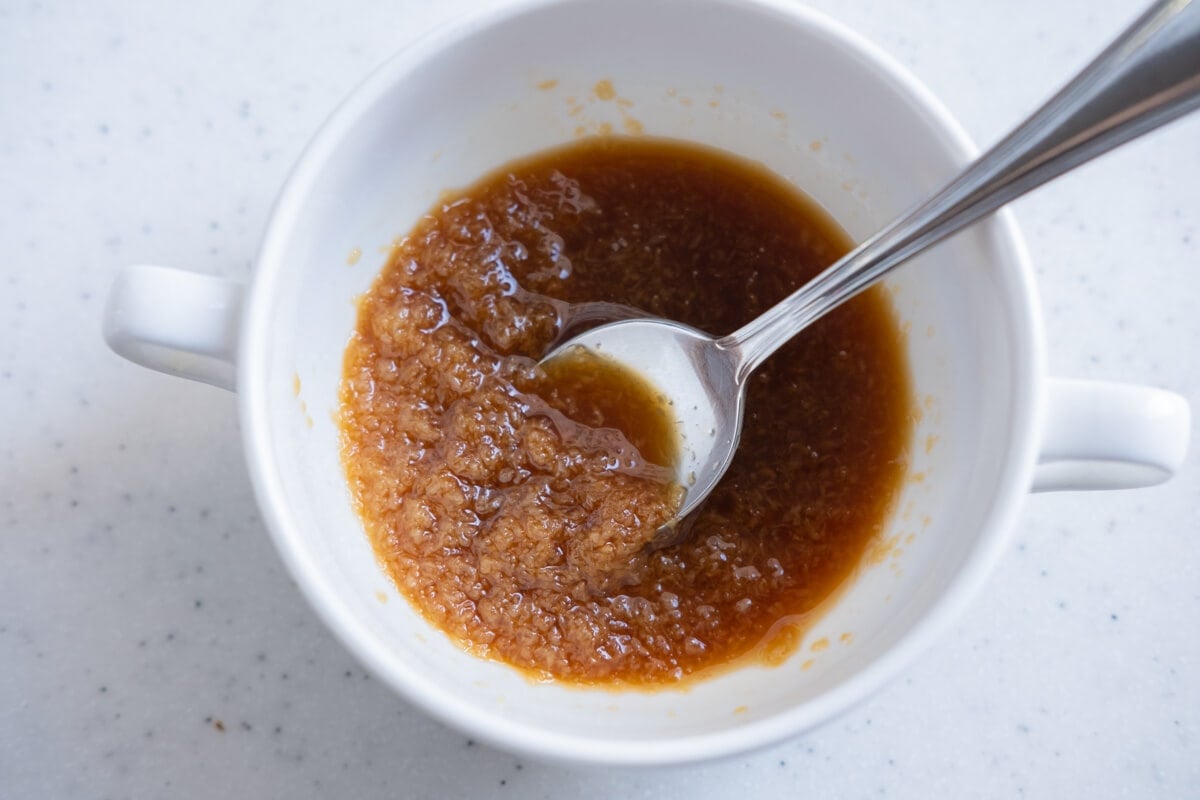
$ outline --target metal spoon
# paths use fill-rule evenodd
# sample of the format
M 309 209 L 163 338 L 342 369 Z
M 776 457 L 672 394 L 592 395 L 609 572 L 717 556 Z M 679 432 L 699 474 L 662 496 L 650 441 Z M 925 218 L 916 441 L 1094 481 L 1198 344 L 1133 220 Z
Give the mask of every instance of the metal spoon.
M 1105 152 L 1200 107 L 1200 1 L 1163 0 L 1152 7 L 1050 101 L 937 193 L 878 233 L 788 297 L 732 334 L 717 338 L 683 324 L 659 319 L 621 320 L 589 330 L 555 349 L 543 362 L 573 347 L 585 347 L 612 357 L 643 374 L 673 400 L 684 444 L 677 476 L 688 492 L 676 518 L 658 530 L 651 544 L 657 547 L 675 540 L 686 528 L 678 523 L 701 504 L 729 467 L 741 436 L 747 380 L 756 367 L 806 326 L 868 287 L 908 259 L 1024 193 Z

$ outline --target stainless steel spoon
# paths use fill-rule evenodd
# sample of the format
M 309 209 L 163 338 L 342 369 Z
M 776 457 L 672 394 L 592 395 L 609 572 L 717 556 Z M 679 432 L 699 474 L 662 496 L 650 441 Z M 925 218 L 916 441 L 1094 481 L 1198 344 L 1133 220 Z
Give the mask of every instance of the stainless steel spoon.
M 546 357 L 553 358 L 570 348 L 583 347 L 611 356 L 643 374 L 673 400 L 684 445 L 677 475 L 688 493 L 676 518 L 656 532 L 652 545 L 670 542 L 684 527 L 677 524 L 700 505 L 729 467 L 740 439 L 747 378 L 772 353 L 815 320 L 868 287 L 908 259 L 1024 193 L 1105 152 L 1200 107 L 1200 1 L 1163 0 L 1154 5 L 1050 101 L 941 190 L 878 233 L 788 297 L 732 334 L 717 338 L 680 323 L 658 319 L 623 320 L 597 327 L 568 341 Z

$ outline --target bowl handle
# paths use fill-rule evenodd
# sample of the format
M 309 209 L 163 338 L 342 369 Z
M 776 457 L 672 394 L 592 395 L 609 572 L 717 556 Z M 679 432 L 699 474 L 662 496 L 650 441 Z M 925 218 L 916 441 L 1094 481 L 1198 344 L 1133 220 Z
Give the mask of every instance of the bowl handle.
M 229 390 L 235 390 L 236 378 L 235 362 L 244 292 L 243 285 L 222 278 L 158 266 L 135 265 L 123 268 L 114 282 L 104 311 L 103 328 L 105 340 L 116 353 L 131 361 L 161 372 L 203 382 Z
M 1185 398 L 1173 392 L 1149 387 L 1097 381 L 1050 379 L 1048 383 L 1047 409 L 1039 462 L 1034 472 L 1033 491 L 1086 490 L 1136 488 L 1155 485 L 1166 481 L 1180 469 L 1186 456 L 1191 426 L 1189 406 Z

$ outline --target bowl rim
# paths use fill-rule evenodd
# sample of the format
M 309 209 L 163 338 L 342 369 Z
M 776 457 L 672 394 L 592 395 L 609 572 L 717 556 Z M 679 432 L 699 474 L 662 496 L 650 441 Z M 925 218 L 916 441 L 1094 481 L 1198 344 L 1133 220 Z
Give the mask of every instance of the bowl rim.
M 1037 294 L 1027 254 L 1012 214 L 1005 209 L 976 224 L 987 227 L 994 258 L 1004 265 L 1017 303 L 1009 309 L 1015 317 L 1013 390 L 1009 399 L 1010 443 L 990 507 L 983 512 L 986 523 L 961 570 L 951 579 L 925 616 L 869 664 L 832 689 L 802 704 L 719 731 L 651 740 L 565 734 L 514 721 L 447 691 L 388 650 L 364 623 L 329 588 L 325 571 L 291 534 L 300 527 L 290 509 L 270 435 L 270 387 L 266 378 L 273 302 L 284 273 L 284 255 L 294 223 L 318 175 L 336 149 L 388 89 L 433 56 L 487 28 L 557 6 L 578 4 L 589 0 L 517 0 L 511 4 L 470 14 L 432 29 L 386 60 L 341 102 L 306 147 L 284 185 L 271 211 L 244 307 L 238 356 L 238 397 L 245 454 L 255 496 L 277 550 L 310 605 L 345 647 L 396 693 L 435 718 L 497 748 L 543 760 L 577 764 L 643 766 L 687 763 L 728 756 L 768 746 L 824 723 L 875 693 L 909 664 L 957 619 L 980 588 L 1002 552 L 1032 478 L 1042 429 L 1044 406 L 1044 346 Z M 701 5 L 767 16 L 777 23 L 813 33 L 858 56 L 875 78 L 903 97 L 944 134 L 944 146 L 954 161 L 965 165 L 978 151 L 961 126 L 930 90 L 887 53 L 861 35 L 814 10 L 782 0 L 688 0 L 688 13 L 697 14 Z

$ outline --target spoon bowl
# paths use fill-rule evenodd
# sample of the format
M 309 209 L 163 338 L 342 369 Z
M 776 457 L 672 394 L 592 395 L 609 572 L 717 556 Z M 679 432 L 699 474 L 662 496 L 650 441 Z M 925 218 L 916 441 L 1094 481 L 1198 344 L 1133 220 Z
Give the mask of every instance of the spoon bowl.
M 736 353 L 723 349 L 713 337 L 693 327 L 672 321 L 652 318 L 639 318 L 612 322 L 587 331 L 552 351 L 543 361 L 555 358 L 574 348 L 581 347 L 619 362 L 652 379 L 657 388 L 671 399 L 679 434 L 680 452 L 676 473 L 686 493 L 675 518 L 656 533 L 654 543 L 660 547 L 673 539 L 679 522 L 697 509 L 728 469 L 740 439 L 745 403 L 745 385 L 738 383 Z

